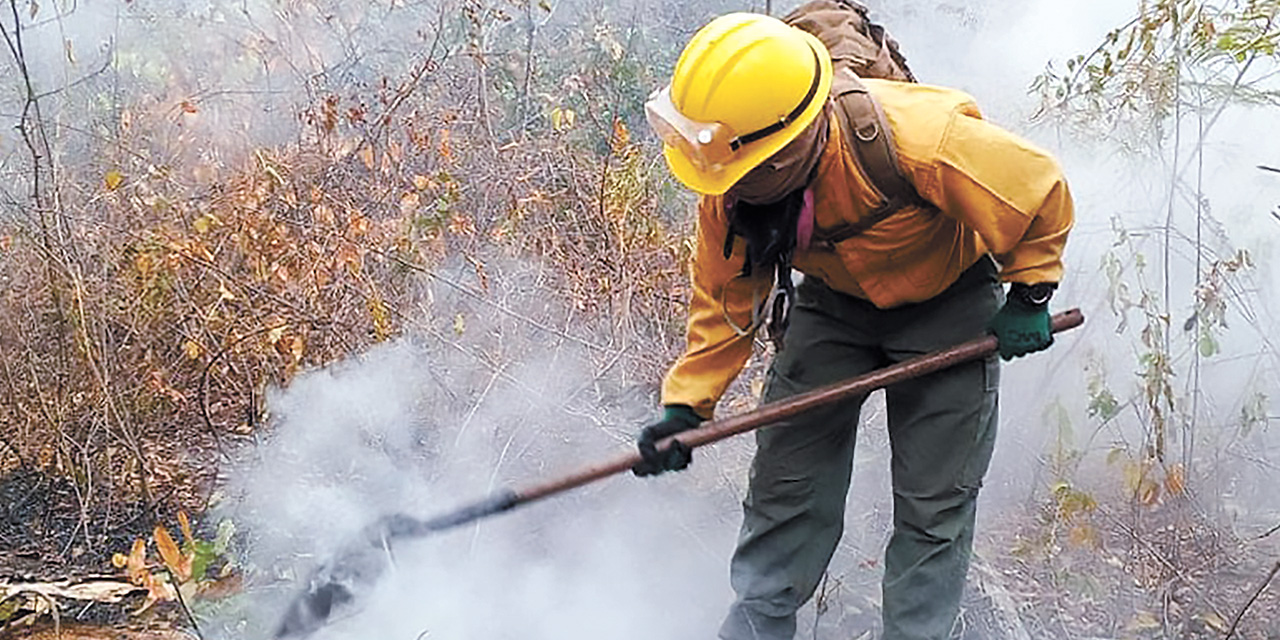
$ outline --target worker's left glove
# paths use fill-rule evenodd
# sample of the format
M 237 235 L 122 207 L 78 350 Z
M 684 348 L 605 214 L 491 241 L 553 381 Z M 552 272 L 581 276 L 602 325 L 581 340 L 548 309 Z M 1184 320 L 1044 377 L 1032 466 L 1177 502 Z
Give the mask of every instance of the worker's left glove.
M 666 449 L 658 450 L 656 444 L 663 439 L 698 427 L 703 420 L 690 406 L 673 404 L 665 406 L 662 420 L 645 427 L 637 438 L 638 448 L 643 459 L 632 468 L 634 474 L 641 477 L 661 474 L 666 471 L 682 470 L 690 464 L 692 457 L 692 448 L 678 441 L 674 441 Z
M 1006 302 L 990 322 L 989 329 L 997 338 L 1002 359 L 1007 360 L 1048 348 L 1053 342 L 1048 304 L 1056 285 L 1051 283 L 1028 285 L 1015 283 L 1011 285 Z

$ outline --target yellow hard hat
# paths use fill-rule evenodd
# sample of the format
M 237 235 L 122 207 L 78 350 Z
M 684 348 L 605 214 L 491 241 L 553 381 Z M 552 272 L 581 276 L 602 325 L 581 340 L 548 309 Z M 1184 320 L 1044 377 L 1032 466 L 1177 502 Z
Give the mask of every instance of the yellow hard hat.
M 664 141 L 664 155 L 673 174 L 690 189 L 703 194 L 722 195 L 744 175 L 796 138 L 821 112 L 828 98 L 832 77 L 832 65 L 828 51 L 818 39 L 773 17 L 750 13 L 734 13 L 717 18 L 698 31 L 684 49 L 676 65 L 670 85 L 652 95 L 646 106 L 647 120 Z

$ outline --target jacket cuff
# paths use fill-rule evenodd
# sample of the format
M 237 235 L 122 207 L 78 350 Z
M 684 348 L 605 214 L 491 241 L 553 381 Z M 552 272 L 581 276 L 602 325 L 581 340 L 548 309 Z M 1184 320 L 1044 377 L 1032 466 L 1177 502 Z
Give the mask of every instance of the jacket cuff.
M 677 420 L 686 424 L 694 426 L 701 424 L 705 419 L 692 409 L 689 405 L 678 404 L 664 405 L 663 421 Z

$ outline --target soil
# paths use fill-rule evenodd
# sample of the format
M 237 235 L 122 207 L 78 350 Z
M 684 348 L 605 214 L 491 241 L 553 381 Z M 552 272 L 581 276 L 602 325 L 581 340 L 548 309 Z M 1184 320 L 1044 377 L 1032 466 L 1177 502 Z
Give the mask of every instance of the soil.
M 143 503 L 89 505 L 82 508 L 79 490 L 71 480 L 28 468 L 18 468 L 0 476 L 0 577 L 32 582 L 106 573 L 117 573 L 110 563 L 113 553 L 127 552 L 134 539 L 148 536 L 155 522 L 154 509 Z

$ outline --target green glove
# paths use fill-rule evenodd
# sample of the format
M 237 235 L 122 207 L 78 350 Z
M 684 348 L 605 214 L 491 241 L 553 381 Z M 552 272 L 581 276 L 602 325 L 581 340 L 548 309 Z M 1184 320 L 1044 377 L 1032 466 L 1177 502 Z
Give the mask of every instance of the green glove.
M 1053 342 L 1048 302 L 1056 285 L 1050 284 L 1025 285 L 1014 283 L 1010 288 L 1007 301 L 990 322 L 989 331 L 997 337 L 1001 358 L 1007 360 L 1048 348 Z
M 677 440 L 660 452 L 656 446 L 657 442 L 667 437 L 698 427 L 703 420 L 691 407 L 684 405 L 667 405 L 661 420 L 646 427 L 642 430 L 637 440 L 638 447 L 643 460 L 632 468 L 633 473 L 638 476 L 652 476 L 668 471 L 682 470 L 690 464 L 692 456 L 692 449 Z

